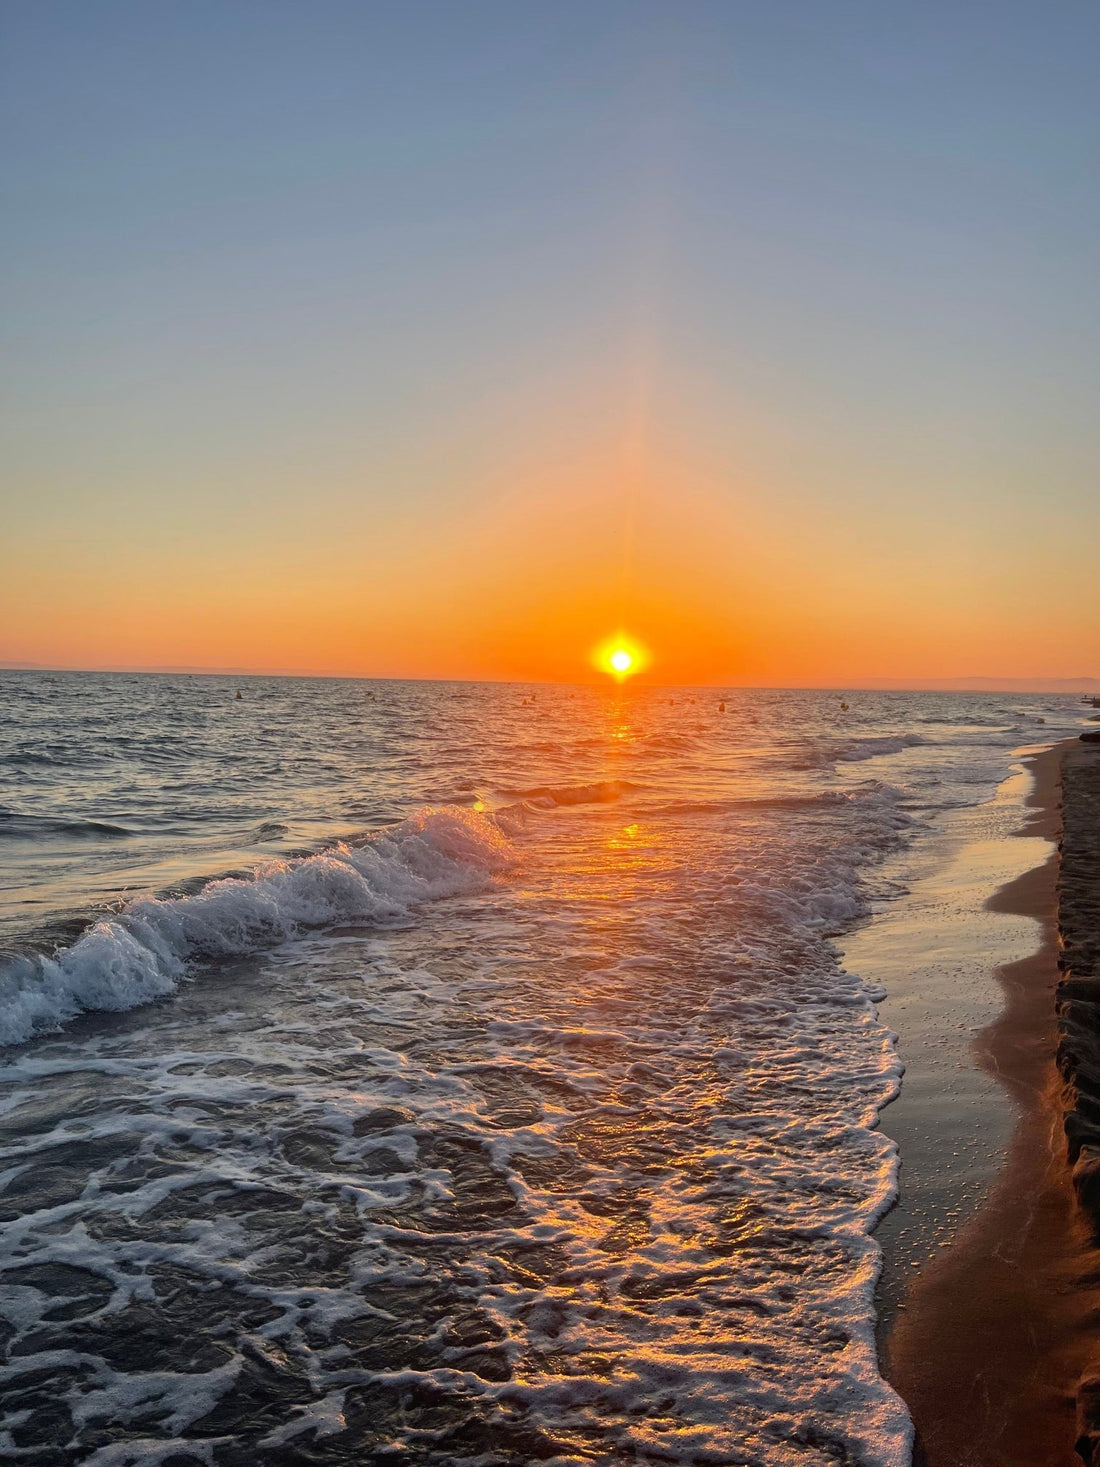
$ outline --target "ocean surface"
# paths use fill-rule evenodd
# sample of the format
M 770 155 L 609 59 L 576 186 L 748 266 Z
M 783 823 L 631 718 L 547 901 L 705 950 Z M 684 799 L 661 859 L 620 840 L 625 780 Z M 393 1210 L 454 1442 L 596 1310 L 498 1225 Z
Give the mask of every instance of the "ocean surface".
M 833 942 L 902 888 L 907 863 L 946 810 L 990 800 L 1020 749 L 1076 731 L 1087 710 L 1068 697 L 690 690 L 0 672 L 0 1460 L 102 1467 L 285 1464 L 721 1463 L 797 1467 L 908 1462 L 909 1417 L 875 1365 L 873 1293 L 880 1260 L 871 1229 L 895 1196 L 897 1154 L 875 1123 L 901 1072 L 872 988 L 841 967 Z

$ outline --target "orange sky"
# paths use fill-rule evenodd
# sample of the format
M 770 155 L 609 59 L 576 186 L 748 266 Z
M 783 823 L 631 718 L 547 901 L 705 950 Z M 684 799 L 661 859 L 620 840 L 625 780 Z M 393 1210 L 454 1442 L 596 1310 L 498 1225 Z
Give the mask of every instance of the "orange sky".
M 1043 13 L 912 7 L 873 24 L 859 7 L 684 5 L 435 6 L 430 27 L 405 6 L 288 10 L 275 26 L 257 12 L 146 6 L 118 27 L 93 14 L 64 27 L 28 6 L 7 27 L 6 107 L 50 126 L 0 128 L 0 181 L 13 225 L 4 240 L 5 377 L 0 409 L 0 662 L 70 667 L 205 667 L 381 676 L 585 680 L 592 648 L 621 627 L 652 650 L 651 681 L 842 686 L 880 679 L 1100 677 L 1100 320 L 1095 307 L 1096 191 L 1087 189 L 1100 139 L 1092 70 L 1095 22 L 1084 11 L 1052 29 Z
M 1036 545 L 1046 539 L 1048 564 L 1066 560 L 1059 529 L 1039 514 L 1016 525 L 1014 543 L 990 558 L 981 526 L 958 526 L 952 544 L 919 515 L 868 511 L 859 541 L 820 506 L 801 502 L 791 486 L 762 486 L 722 465 L 710 470 L 670 457 L 624 474 L 622 452 L 549 463 L 526 476 L 512 463 L 445 527 L 418 520 L 379 530 L 349 510 L 346 528 L 285 509 L 253 532 L 224 515 L 219 553 L 197 553 L 181 522 L 179 536 L 132 534 L 123 544 L 110 522 L 38 544 L 9 567 L 2 586 L 4 653 L 11 659 L 78 667 L 223 667 L 371 675 L 582 681 L 593 677 L 592 647 L 622 627 L 653 654 L 645 678 L 659 682 L 770 685 L 858 683 L 863 678 L 1082 676 L 1096 671 L 1097 583 L 1082 578 L 1074 594 L 1093 609 L 1067 616 L 1063 599 L 1037 571 Z M 213 499 L 194 512 L 216 514 Z

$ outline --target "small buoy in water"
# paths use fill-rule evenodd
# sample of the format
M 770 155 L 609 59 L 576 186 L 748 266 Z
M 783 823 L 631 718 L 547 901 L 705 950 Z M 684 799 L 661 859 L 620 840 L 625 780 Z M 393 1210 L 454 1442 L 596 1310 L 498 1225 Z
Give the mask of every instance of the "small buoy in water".
M 726 706 L 725 702 L 720 702 L 718 706 L 718 710 L 721 714 L 726 712 Z
M 242 699 L 242 694 L 240 690 L 237 690 L 236 695 L 235 695 L 237 700 Z

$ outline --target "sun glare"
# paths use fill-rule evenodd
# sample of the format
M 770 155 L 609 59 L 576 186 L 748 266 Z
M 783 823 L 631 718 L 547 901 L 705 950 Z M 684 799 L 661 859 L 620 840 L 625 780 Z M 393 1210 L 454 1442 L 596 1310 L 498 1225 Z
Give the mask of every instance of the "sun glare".
M 620 635 L 601 645 L 595 652 L 593 656 L 594 665 L 602 671 L 611 675 L 618 681 L 622 681 L 642 670 L 649 660 L 648 655 L 641 646 L 632 640 Z

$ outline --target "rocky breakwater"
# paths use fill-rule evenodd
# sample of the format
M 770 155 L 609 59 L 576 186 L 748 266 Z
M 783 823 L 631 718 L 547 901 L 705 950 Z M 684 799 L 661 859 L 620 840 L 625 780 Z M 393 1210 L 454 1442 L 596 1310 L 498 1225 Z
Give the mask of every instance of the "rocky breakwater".
M 1063 822 L 1059 892 L 1060 965 L 1064 975 L 1058 987 L 1059 1066 L 1066 1085 L 1065 1129 L 1075 1195 L 1096 1243 L 1100 1245 L 1100 731 L 1091 729 L 1065 751 L 1062 762 Z M 1077 1394 L 1078 1453 L 1089 1467 L 1100 1467 L 1100 1359 L 1080 1381 Z

